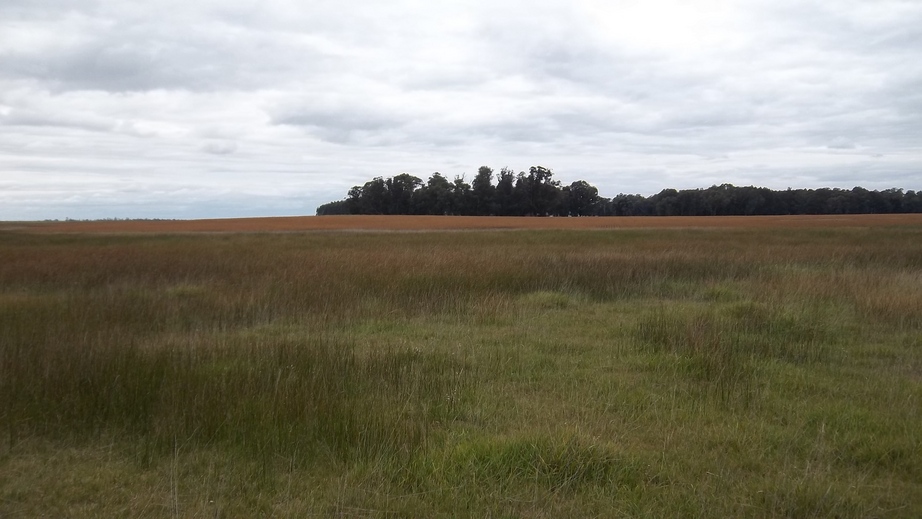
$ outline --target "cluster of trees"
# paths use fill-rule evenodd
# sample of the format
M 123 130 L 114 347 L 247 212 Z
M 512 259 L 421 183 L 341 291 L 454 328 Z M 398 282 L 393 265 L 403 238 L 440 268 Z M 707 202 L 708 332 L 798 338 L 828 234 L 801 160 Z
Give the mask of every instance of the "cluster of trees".
M 346 199 L 321 205 L 317 210 L 317 215 L 354 214 L 381 214 L 533 216 L 694 216 L 816 214 L 905 213 L 922 213 L 922 192 L 897 190 L 871 191 L 858 187 L 848 190 L 834 188 L 773 190 L 755 187 L 738 187 L 728 184 L 702 189 L 677 190 L 667 189 L 649 197 L 633 194 L 620 194 L 610 199 L 599 196 L 597 188 L 582 180 L 563 186 L 553 178 L 552 170 L 539 166 L 531 167 L 528 172 L 515 173 L 507 167 L 494 174 L 493 169 L 483 165 L 469 184 L 462 176 L 451 181 L 436 172 L 425 183 L 419 178 L 405 173 L 388 178 L 377 177 L 361 186 L 351 188 Z
M 859 214 L 922 213 L 922 192 L 906 191 L 899 189 L 889 189 L 882 191 L 874 191 L 856 187 L 850 190 L 834 188 L 773 190 L 762 187 L 739 187 L 728 184 L 703 189 L 683 190 L 666 189 L 657 194 L 647 198 L 637 195 L 618 195 L 610 201 L 609 215 L 685 215 L 689 216 L 822 214 Z

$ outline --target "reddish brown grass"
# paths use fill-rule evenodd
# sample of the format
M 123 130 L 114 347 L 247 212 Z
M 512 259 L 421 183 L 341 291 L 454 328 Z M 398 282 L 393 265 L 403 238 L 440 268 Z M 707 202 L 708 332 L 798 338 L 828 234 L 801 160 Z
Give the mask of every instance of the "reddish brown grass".
M 187 233 L 210 232 L 276 232 L 360 230 L 387 231 L 465 230 L 488 229 L 613 229 L 636 228 L 812 228 L 835 227 L 874 227 L 922 225 L 922 214 L 886 214 L 882 215 L 805 215 L 759 216 L 681 217 L 600 217 L 566 218 L 449 216 L 388 216 L 366 215 L 245 218 L 189 220 L 131 221 L 8 222 L 0 225 L 0 230 L 17 230 L 53 233 Z

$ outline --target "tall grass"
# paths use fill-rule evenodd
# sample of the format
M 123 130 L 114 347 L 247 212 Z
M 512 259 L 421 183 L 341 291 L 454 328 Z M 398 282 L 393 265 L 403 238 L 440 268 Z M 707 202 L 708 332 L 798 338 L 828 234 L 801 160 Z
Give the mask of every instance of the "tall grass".
M 411 451 L 426 440 L 429 427 L 458 417 L 465 388 L 464 363 L 443 355 L 413 351 L 385 351 L 357 356 L 355 347 L 302 329 L 277 335 L 230 332 L 198 332 L 154 338 L 134 335 L 122 329 L 93 333 L 75 326 L 73 339 L 61 340 L 67 331 L 51 326 L 43 333 L 35 329 L 5 336 L 0 392 L 7 395 L 1 422 L 7 424 L 10 449 L 21 439 L 36 435 L 65 440 L 88 441 L 116 438 L 135 438 L 142 457 L 167 453 L 175 443 L 222 446 L 265 458 L 279 455 L 299 457 L 330 455 L 345 459 Z M 60 305 L 56 308 L 25 308 L 27 316 L 6 310 L 2 323 L 36 319 L 62 322 L 67 317 Z
M 0 434 L 0 515 L 149 515 L 532 516 L 915 516 L 920 509 L 922 359 L 917 338 L 922 330 L 922 230 L 909 227 L 873 230 L 674 230 L 107 236 L 65 236 L 0 233 Z

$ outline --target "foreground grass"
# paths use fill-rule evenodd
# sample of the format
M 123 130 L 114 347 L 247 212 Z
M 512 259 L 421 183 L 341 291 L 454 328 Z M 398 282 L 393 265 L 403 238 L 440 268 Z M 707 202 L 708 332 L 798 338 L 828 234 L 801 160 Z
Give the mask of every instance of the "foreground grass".
M 0 504 L 0 516 L 328 516 L 371 517 L 593 516 L 916 517 L 922 512 L 922 356 L 922 228 L 879 229 L 571 231 L 107 237 L 0 234 Z

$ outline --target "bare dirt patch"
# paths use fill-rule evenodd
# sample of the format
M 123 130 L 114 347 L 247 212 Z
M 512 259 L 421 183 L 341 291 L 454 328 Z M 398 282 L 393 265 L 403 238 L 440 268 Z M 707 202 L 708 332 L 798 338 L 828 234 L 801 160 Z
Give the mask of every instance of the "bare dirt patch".
M 51 233 L 198 233 L 221 232 L 285 232 L 358 230 L 381 231 L 493 230 L 512 229 L 571 229 L 576 230 L 642 228 L 796 228 L 922 226 L 922 214 L 886 214 L 882 215 L 800 215 L 766 216 L 672 217 L 593 217 L 571 218 L 549 217 L 408 216 L 400 215 L 390 216 L 368 215 L 283 217 L 187 220 L 146 220 L 41 222 L 12 222 L 0 223 L 0 230 Z

